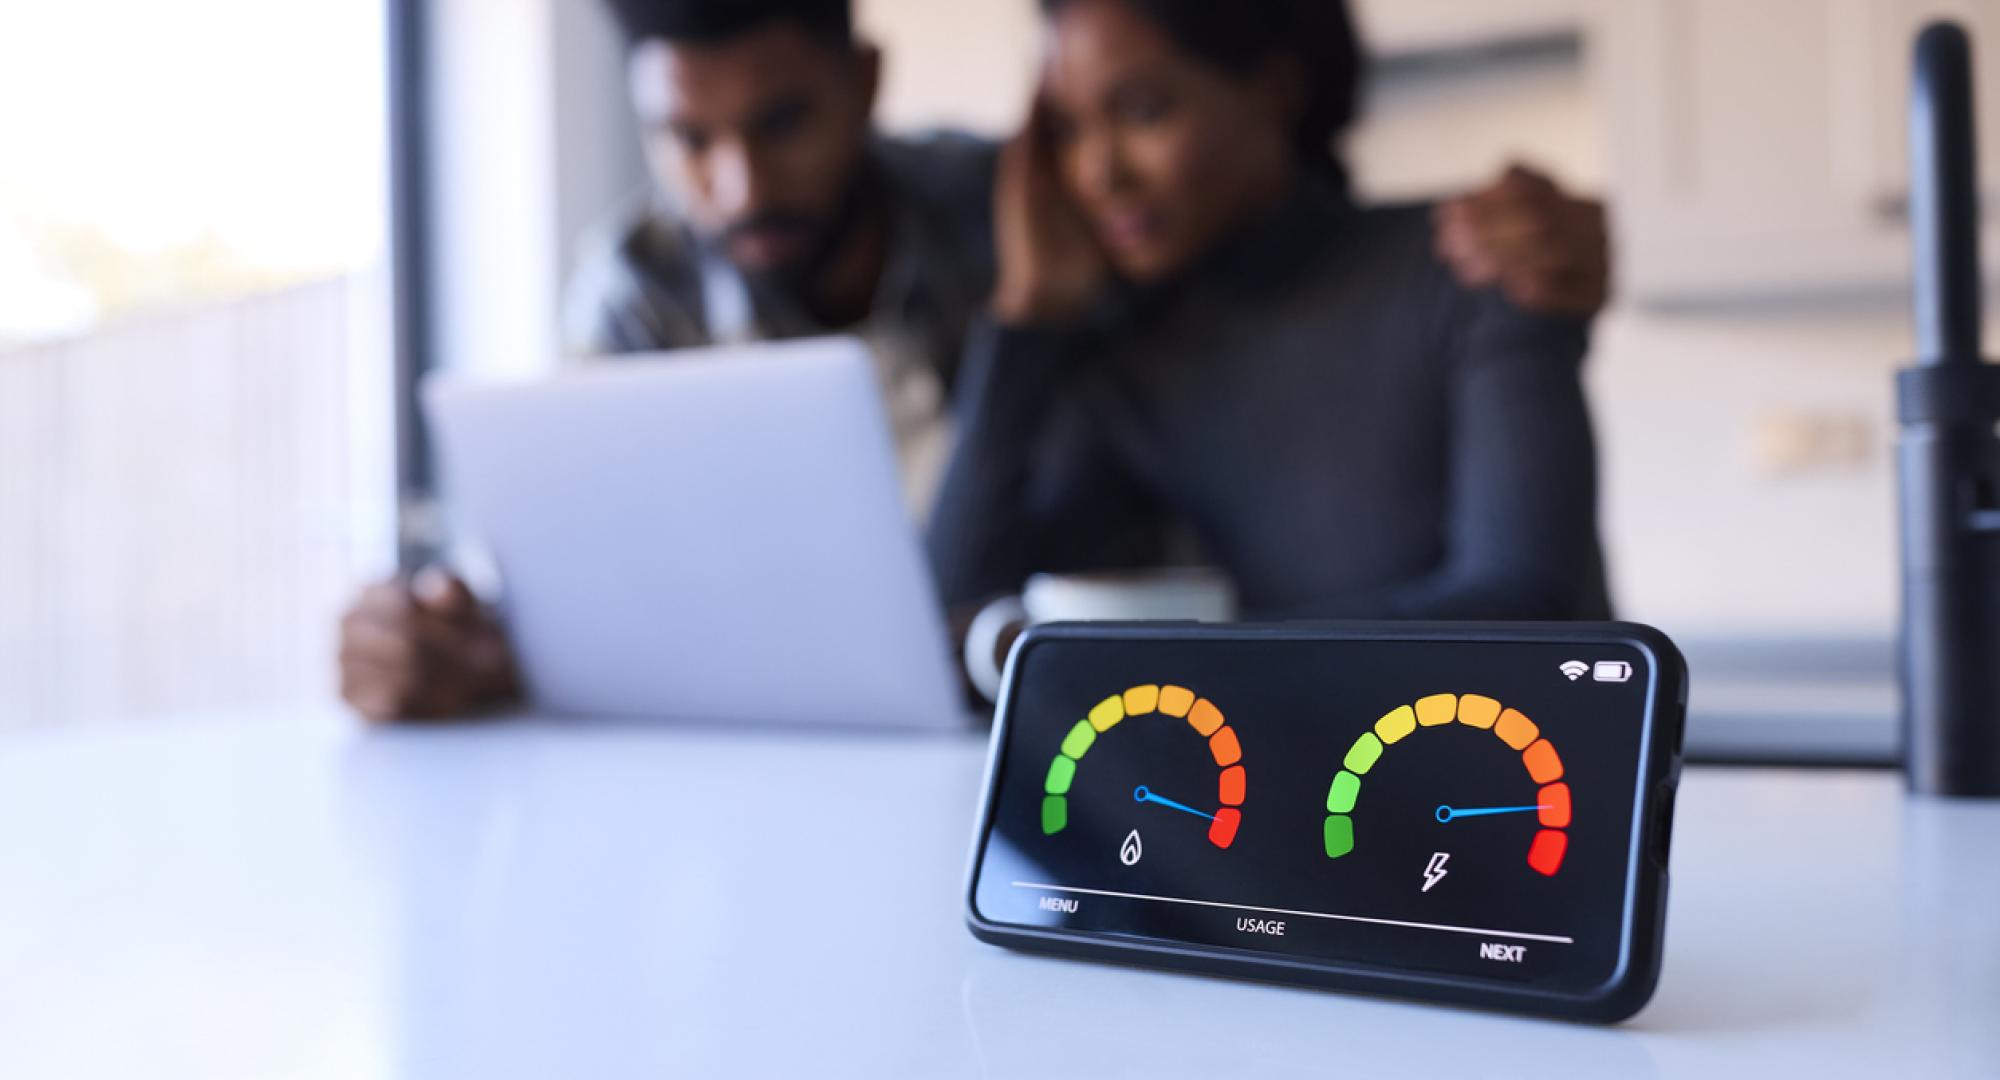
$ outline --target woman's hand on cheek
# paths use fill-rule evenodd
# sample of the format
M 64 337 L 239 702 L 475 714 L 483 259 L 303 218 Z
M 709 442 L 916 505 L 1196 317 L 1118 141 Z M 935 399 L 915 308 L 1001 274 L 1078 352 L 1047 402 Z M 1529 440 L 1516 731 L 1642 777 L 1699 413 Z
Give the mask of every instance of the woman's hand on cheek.
M 995 233 L 998 275 L 990 306 L 993 317 L 1004 325 L 1062 325 L 1077 322 L 1090 310 L 1108 281 L 1111 271 L 1084 218 L 1064 192 L 1057 166 L 1047 109 L 1037 104 L 1025 129 L 1009 140 L 1000 153 L 995 186 Z

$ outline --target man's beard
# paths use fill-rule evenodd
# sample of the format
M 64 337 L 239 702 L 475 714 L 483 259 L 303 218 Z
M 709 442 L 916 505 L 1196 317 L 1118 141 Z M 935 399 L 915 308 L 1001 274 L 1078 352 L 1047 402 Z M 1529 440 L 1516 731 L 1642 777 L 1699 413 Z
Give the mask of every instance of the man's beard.
M 810 304 L 813 291 L 865 218 L 867 196 L 872 189 L 865 172 L 848 185 L 839 202 L 822 218 L 785 210 L 769 210 L 727 225 L 714 244 L 726 256 L 739 238 L 766 228 L 802 232 L 809 238 L 803 255 L 785 264 L 764 269 L 750 269 L 730 261 L 754 288 L 772 290 L 803 306 Z

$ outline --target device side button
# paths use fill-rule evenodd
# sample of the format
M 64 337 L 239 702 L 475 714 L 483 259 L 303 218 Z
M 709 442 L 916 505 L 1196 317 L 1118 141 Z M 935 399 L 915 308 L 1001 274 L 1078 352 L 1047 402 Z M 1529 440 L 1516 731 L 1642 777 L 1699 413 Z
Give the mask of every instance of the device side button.
M 1653 850 L 1656 861 L 1662 867 L 1667 866 L 1670 849 L 1676 785 L 1670 781 L 1661 783 L 1656 790 L 1654 805 Z

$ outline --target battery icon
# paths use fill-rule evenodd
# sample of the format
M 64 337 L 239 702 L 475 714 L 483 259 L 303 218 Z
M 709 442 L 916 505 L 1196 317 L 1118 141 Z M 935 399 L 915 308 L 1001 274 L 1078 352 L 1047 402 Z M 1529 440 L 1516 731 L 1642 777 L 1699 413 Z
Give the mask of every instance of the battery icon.
M 1628 681 L 1632 674 L 1632 666 L 1629 662 L 1608 660 L 1596 662 L 1593 667 L 1593 677 L 1595 681 L 1602 682 L 1622 683 Z

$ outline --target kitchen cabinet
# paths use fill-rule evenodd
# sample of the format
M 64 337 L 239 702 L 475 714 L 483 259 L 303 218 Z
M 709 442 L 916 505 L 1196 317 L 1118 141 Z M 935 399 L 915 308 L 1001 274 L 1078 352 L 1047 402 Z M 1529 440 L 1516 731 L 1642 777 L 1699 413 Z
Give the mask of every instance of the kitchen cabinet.
M 1653 305 L 1713 304 L 1887 293 L 1905 287 L 1908 274 L 1906 115 L 1913 38 L 1925 21 L 1941 15 L 1961 20 L 1973 36 L 1987 206 L 1986 251 L 1989 281 L 2000 282 L 2000 233 L 1992 207 L 2000 204 L 2000 1 L 1974 0 L 1618 0 L 1595 9 L 1588 32 L 1591 75 L 1602 94 L 1619 245 L 1621 292 Z

